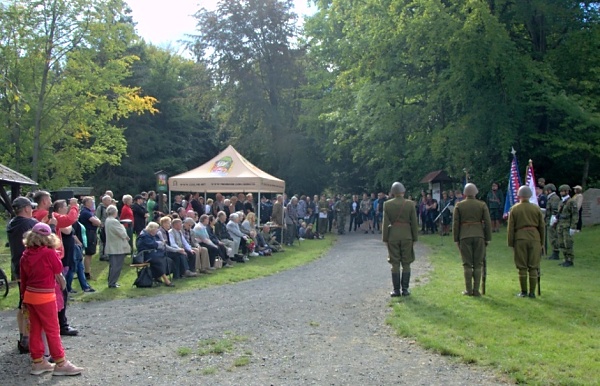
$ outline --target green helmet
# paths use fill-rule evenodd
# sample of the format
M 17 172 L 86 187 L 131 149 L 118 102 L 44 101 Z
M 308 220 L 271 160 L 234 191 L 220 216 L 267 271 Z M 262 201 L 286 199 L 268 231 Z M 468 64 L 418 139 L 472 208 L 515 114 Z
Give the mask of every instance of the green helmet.
M 556 191 L 556 186 L 554 184 L 550 183 L 548 184 L 546 184 L 544 188 L 549 191 L 554 192 Z
M 564 184 L 559 187 L 559 191 L 565 191 L 569 192 L 571 189 L 569 185 L 565 184 Z
M 528 199 L 532 197 L 532 191 L 530 187 L 526 185 L 522 186 L 521 186 L 518 191 L 518 197 L 522 197 Z

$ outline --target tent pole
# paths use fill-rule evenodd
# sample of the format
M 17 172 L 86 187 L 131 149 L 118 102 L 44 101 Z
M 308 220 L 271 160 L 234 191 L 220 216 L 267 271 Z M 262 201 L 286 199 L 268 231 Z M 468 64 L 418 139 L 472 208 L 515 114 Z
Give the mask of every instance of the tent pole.
M 258 194 L 257 209 L 258 217 L 257 221 L 258 225 L 259 230 L 261 225 L 261 223 L 260 222 L 261 216 L 260 207 L 261 193 L 259 190 Z
M 168 201 L 167 205 L 168 207 L 166 212 L 164 213 L 171 213 L 171 209 L 170 211 L 172 200 L 172 194 L 170 188 L 168 191 Z

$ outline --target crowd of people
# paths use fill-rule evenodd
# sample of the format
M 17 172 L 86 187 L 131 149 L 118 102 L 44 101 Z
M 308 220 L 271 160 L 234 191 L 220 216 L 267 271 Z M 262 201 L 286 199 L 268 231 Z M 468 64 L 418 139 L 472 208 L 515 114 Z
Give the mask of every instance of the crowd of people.
M 175 195 L 172 203 L 168 202 L 167 195 L 144 191 L 134 196 L 124 195 L 119 203 L 110 191 L 105 192 L 97 204 L 93 197 L 52 200 L 50 193 L 39 190 L 29 198 L 17 197 L 12 203 L 16 216 L 12 218 L 7 227 L 11 252 L 11 271 L 13 279 L 20 281 L 20 299 L 17 317 L 20 336 L 17 349 L 23 353 L 29 352 L 33 361 L 31 374 L 39 374 L 52 371 L 56 375 L 75 375 L 83 370 L 65 359 L 59 335 L 77 335 L 78 331 L 69 325 L 66 313 L 69 293 L 76 293 L 73 284 L 75 275 L 83 293 L 96 292 L 89 282 L 92 278 L 92 258 L 108 262 L 107 287 L 116 290 L 125 259 L 129 254 L 148 267 L 155 282 L 172 288 L 175 280 L 211 274 L 219 267 L 231 268 L 237 263 L 244 263 L 257 256 L 268 256 L 305 239 L 320 239 L 334 230 L 340 235 L 348 232 L 381 233 L 388 246 L 394 289 L 391 296 L 407 296 L 410 277 L 410 264 L 414 259 L 413 243 L 417 240 L 418 225 L 422 234 L 439 233 L 444 237 L 452 232 L 463 257 L 466 287 L 465 294 L 479 296 L 481 270 L 480 253 L 494 232 L 499 232 L 503 219 L 504 196 L 497 183 L 493 183 L 485 201 L 473 200 L 478 191 L 469 183 L 464 191 L 456 190 L 443 191 L 439 202 L 424 190 L 419 200 L 404 199 L 405 190 L 402 184 L 392 186 L 391 197 L 384 193 L 332 197 L 296 195 L 289 198 L 284 194 L 269 199 L 263 195 L 257 203 L 251 193 L 226 196 L 220 193 L 207 199 L 199 194 Z M 562 185 L 558 188 L 541 180 L 536 193 L 552 249 L 551 259 L 559 259 L 559 251 L 564 253 L 563 267 L 573 266 L 573 236 L 581 227 L 582 188 L 576 185 L 574 198 L 570 196 L 570 186 Z M 536 262 L 518 257 L 515 247 L 515 258 L 522 287 L 521 296 L 533 296 Z M 541 229 L 539 223 L 524 226 L 517 214 L 508 223 L 510 247 L 519 244 L 524 229 Z M 538 230 L 533 242 L 544 240 L 544 231 Z M 518 197 L 527 198 L 532 195 L 522 188 Z M 466 240 L 477 239 L 478 245 L 466 245 Z M 468 217 L 471 212 L 478 218 L 471 221 Z

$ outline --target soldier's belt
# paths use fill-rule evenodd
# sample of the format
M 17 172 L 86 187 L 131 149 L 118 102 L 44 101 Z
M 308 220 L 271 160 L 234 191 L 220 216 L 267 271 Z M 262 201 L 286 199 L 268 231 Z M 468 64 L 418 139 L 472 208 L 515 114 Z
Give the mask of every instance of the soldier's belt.
M 473 225 L 477 224 L 478 225 L 482 225 L 482 222 L 478 221 L 480 222 L 461 222 L 461 225 Z
M 528 227 L 523 227 L 518 229 L 517 231 L 524 230 L 536 230 L 539 228 L 532 226 L 526 226 Z

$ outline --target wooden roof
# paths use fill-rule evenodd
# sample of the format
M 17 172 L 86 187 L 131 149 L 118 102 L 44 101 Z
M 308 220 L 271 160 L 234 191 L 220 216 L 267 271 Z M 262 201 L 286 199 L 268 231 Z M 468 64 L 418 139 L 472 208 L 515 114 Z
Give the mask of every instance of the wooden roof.
M 0 182 L 5 183 L 11 184 L 30 185 L 34 185 L 32 186 L 38 185 L 36 182 L 22 174 L 15 171 L 0 163 Z
M 453 178 L 449 177 L 447 173 L 445 171 L 441 170 L 437 170 L 429 173 L 424 177 L 422 178 L 421 183 L 440 182 L 453 182 L 454 180 Z

